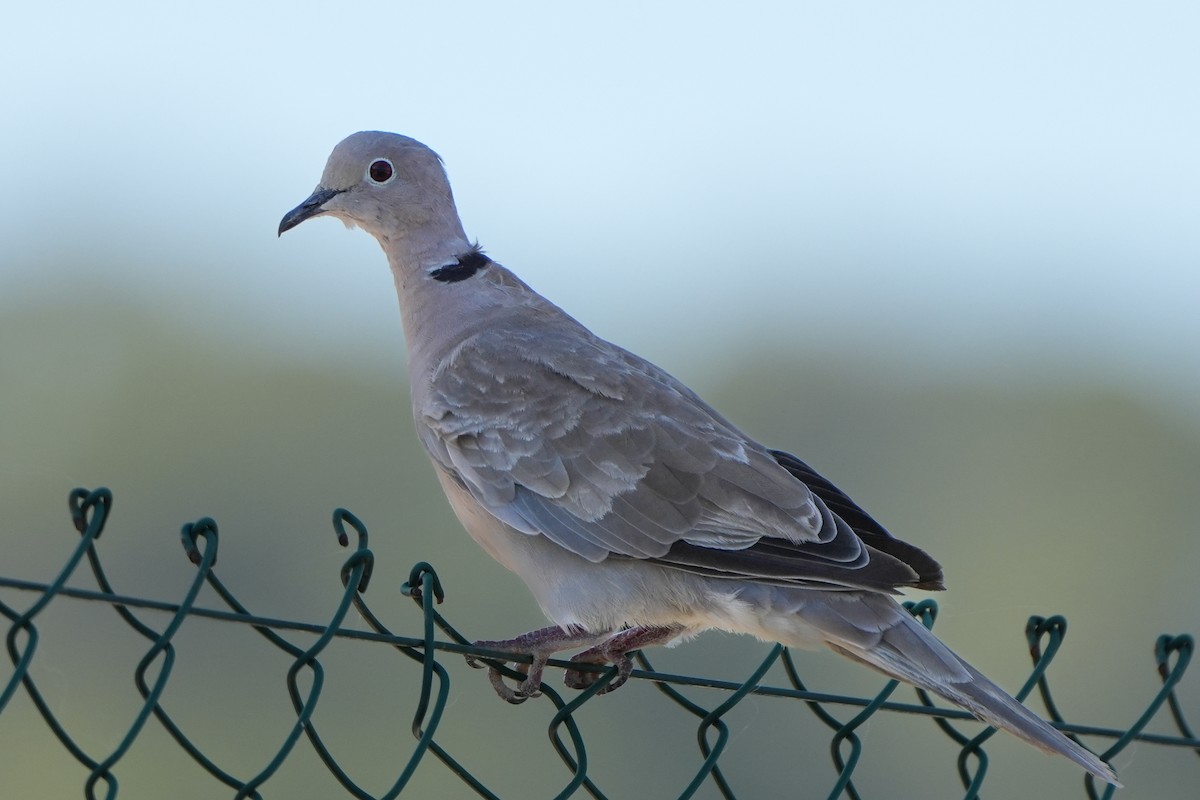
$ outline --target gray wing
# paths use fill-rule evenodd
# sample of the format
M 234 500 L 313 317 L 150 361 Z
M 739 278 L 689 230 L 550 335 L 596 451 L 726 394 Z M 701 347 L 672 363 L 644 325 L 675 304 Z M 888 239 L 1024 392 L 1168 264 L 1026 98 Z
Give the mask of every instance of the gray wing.
M 525 534 L 540 535 L 594 563 L 609 558 L 637 558 L 717 577 L 820 587 L 887 590 L 920 583 L 922 577 L 903 555 L 869 545 L 774 454 L 746 437 L 679 382 L 648 362 L 572 326 L 570 330 L 490 330 L 472 337 L 455 349 L 433 376 L 417 414 L 419 434 L 435 461 L 454 475 L 490 513 Z M 888 541 L 925 555 L 883 534 Z

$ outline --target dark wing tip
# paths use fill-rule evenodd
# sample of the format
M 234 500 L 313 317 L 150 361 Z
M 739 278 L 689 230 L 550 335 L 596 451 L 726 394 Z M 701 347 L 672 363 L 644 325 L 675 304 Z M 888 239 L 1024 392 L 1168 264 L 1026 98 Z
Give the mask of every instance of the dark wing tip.
M 923 550 L 894 537 L 840 489 L 801 460 L 783 451 L 771 450 L 771 454 L 782 467 L 803 483 L 852 529 L 869 547 L 893 557 L 909 567 L 916 575 L 916 579 L 902 584 L 916 588 L 935 591 L 945 590 L 943 570 L 940 564 Z

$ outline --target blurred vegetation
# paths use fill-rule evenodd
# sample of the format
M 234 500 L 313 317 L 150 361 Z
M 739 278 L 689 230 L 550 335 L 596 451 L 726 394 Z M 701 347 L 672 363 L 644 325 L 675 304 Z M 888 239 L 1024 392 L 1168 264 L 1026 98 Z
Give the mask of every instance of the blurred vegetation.
M 150 309 L 84 293 L 55 305 L 9 309 L 0 319 L 0 544 L 6 576 L 49 580 L 75 543 L 64 501 L 71 487 L 109 485 L 117 500 L 100 551 L 118 592 L 178 599 L 194 571 L 177 543 L 180 524 L 210 514 L 221 526 L 219 574 L 255 612 L 302 620 L 327 620 L 338 593 L 342 559 L 327 520 L 334 506 L 347 506 L 367 523 L 378 562 L 368 600 L 398 632 L 418 618 L 398 589 L 413 562 L 435 564 L 449 593 L 442 612 L 468 636 L 497 639 L 544 624 L 522 586 L 475 547 L 452 519 L 412 433 L 401 357 L 372 370 L 256 350 L 254 331 L 200 338 L 184 307 Z M 1151 649 L 1158 632 L 1198 632 L 1200 545 L 1200 418 L 1177 413 L 1131 386 L 1075 372 L 1068 364 L 1036 364 L 1037 380 L 987 362 L 949 376 L 838 352 L 811 353 L 749 342 L 738 360 L 714 359 L 695 374 L 676 372 L 736 422 L 771 446 L 793 451 L 845 488 L 897 535 L 926 548 L 944 563 L 949 584 L 937 630 L 955 649 L 1011 690 L 1029 669 L 1022 632 L 1028 614 L 1064 613 L 1071 629 L 1050 675 L 1069 720 L 1126 727 L 1157 688 Z M 291 725 L 283 677 L 288 661 L 241 628 L 192 619 L 179 638 L 179 665 L 163 701 L 217 763 L 242 776 L 258 772 Z M 72 734 L 96 756 L 111 750 L 139 704 L 130 675 L 146 646 L 105 607 L 59 599 L 37 623 L 43 634 L 33 672 Z M 324 660 L 328 682 L 316 717 L 322 733 L 353 776 L 381 792 L 408 756 L 415 669 L 383 648 L 337 642 Z M 588 704 L 581 721 L 598 781 L 613 797 L 673 797 L 698 766 L 693 721 L 636 681 L 603 702 Z M 510 707 L 494 698 L 482 672 L 452 668 L 454 699 L 439 740 L 505 796 L 549 797 L 568 777 L 546 742 L 547 703 Z M 802 706 L 751 698 L 729 720 L 735 738 L 722 766 L 744 797 L 813 796 L 805 787 L 829 786 L 828 734 Z M 855 780 L 866 797 L 955 796 L 954 747 L 926 721 L 888 715 L 866 730 L 866 761 Z M 57 745 L 20 692 L 0 719 L 0 767 L 5 797 L 79 797 L 85 772 Z M 118 766 L 122 798 L 215 798 L 229 795 L 153 729 Z M 998 737 L 993 742 L 989 798 L 1082 796 L 1078 769 Z M 711 633 L 682 647 L 648 654 L 659 668 L 738 679 L 756 663 L 764 647 L 746 639 Z M 1176 776 L 1196 776 L 1194 755 L 1141 745 L 1116 762 L 1132 797 L 1190 797 Z M 333 782 L 304 746 L 265 790 L 268 797 L 337 797 Z M 882 679 L 829 654 L 799 659 L 811 688 L 873 693 Z M 413 795 L 467 796 L 432 760 L 419 771 Z M 1181 689 L 1185 706 L 1200 716 L 1200 685 L 1192 674 Z M 5 601 L 22 609 L 32 596 L 6 590 Z

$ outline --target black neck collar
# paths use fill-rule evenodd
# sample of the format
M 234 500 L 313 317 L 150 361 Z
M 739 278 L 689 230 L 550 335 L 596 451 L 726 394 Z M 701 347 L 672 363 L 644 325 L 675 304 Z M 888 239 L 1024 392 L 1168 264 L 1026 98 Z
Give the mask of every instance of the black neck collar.
M 432 270 L 429 274 L 435 280 L 446 283 L 451 283 L 461 281 L 471 277 L 488 266 L 493 262 L 476 246 L 466 253 L 458 256 L 455 262 Z

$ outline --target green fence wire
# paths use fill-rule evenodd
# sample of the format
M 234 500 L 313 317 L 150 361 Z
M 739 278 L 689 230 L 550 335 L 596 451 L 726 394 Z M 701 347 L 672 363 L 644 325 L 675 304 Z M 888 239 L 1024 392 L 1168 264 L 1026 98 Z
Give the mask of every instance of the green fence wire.
M 517 680 L 523 676 L 503 664 L 513 656 L 475 647 L 436 611 L 445 591 L 434 569 L 427 562 L 415 565 L 402 589 L 420 609 L 420 636 L 402 636 L 389 630 L 363 599 L 375 564 L 365 526 L 344 508 L 333 512 L 333 527 L 342 546 L 356 545 L 341 569 L 342 597 L 328 622 L 315 623 L 260 617 L 245 607 L 216 575 L 218 528 L 208 517 L 182 527 L 183 549 L 198 569 L 181 602 L 174 603 L 118 594 L 107 579 L 96 545 L 112 508 L 111 491 L 75 489 L 68 498 L 73 522 L 82 537 L 54 581 L 47 584 L 0 576 L 0 587 L 26 591 L 35 598 L 22 612 L 0 601 L 0 613 L 11 622 L 4 640 L 14 671 L 0 686 L 0 727 L 9 702 L 22 688 L 63 748 L 87 770 L 84 797 L 118 798 L 117 766 L 154 718 L 186 754 L 237 798 L 257 798 L 304 739 L 350 797 L 389 799 L 401 795 L 422 762 L 438 762 L 462 781 L 463 795 L 497 799 L 495 791 L 438 741 L 438 730 L 450 698 L 451 682 L 443 660 L 473 654 Z M 746 680 L 740 683 L 656 671 L 643 653 L 632 678 L 649 681 L 696 719 L 697 761 L 693 778 L 675 796 L 689 799 L 707 785 L 725 799 L 739 795 L 719 763 L 731 737 L 724 717 L 749 695 L 801 700 L 833 732 L 829 744 L 833 778 L 818 797 L 861 799 L 853 780 L 865 749 L 857 731 L 876 714 L 883 712 L 930 716 L 958 748 L 957 769 L 966 800 L 979 797 L 990 765 L 984 747 L 994 728 L 969 737 L 955 723 L 973 718 L 961 710 L 935 707 L 929 697 L 918 690 L 919 704 L 889 701 L 897 683 L 892 681 L 873 697 L 851 697 L 808 690 L 788 650 L 776 645 Z M 159 702 L 175 665 L 174 637 L 189 616 L 245 624 L 292 660 L 285 680 L 296 719 L 272 758 L 256 774 L 236 776 L 205 754 Z M 151 644 L 136 666 L 133 680 L 144 702 L 117 745 L 105 756 L 88 753 L 58 719 L 30 671 L 40 645 L 36 618 L 59 598 L 107 603 L 129 627 Z M 338 636 L 394 647 L 420 669 L 420 693 L 412 723 L 413 746 L 392 785 L 383 794 L 373 795 L 350 777 L 323 741 L 313 717 L 322 693 L 325 672 L 318 656 Z M 1106 728 L 1069 722 L 1060 714 L 1045 672 L 1062 645 L 1067 622 L 1060 616 L 1034 616 L 1025 629 L 1034 667 L 1017 697 L 1023 700 L 1036 689 L 1051 719 L 1063 732 L 1113 741 L 1100 755 L 1108 761 L 1135 742 L 1190 749 L 1200 756 L 1200 741 L 1190 727 L 1175 691 L 1190 664 L 1194 643 L 1192 635 L 1159 636 L 1154 650 L 1161 687 L 1127 729 Z M 615 677 L 615 668 L 594 667 L 603 675 L 588 689 L 568 699 L 546 685 L 543 696 L 556 708 L 548 727 L 549 740 L 563 767 L 563 784 L 555 797 L 609 797 L 589 769 L 589 752 L 575 714 Z M 66 585 L 86 556 L 98 589 L 83 589 Z M 686 694 L 699 686 L 728 692 L 725 700 L 709 708 Z M 1082 778 L 1082 794 L 1091 800 L 1110 799 L 1116 789 Z M 907 603 L 911 613 L 931 628 L 937 615 L 935 602 Z M 1164 705 L 1177 734 L 1150 733 L 1145 730 Z M 206 582 L 229 608 L 199 608 L 195 601 Z M 771 686 L 760 683 L 769 670 L 780 663 L 790 686 Z M 167 625 L 150 626 L 134 610 L 169 613 Z M 305 648 L 288 641 L 287 632 L 313 634 L 317 639 Z M 352 606 L 372 631 L 344 627 Z M 587 666 L 552 660 L 551 665 L 583 670 Z M 1200 773 L 1188 782 L 1200 787 Z

